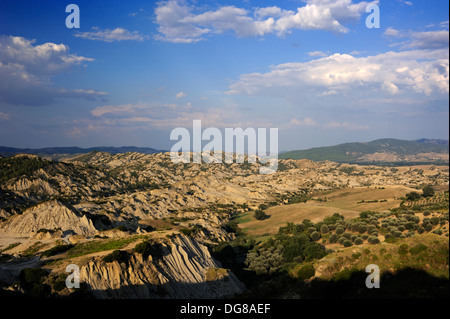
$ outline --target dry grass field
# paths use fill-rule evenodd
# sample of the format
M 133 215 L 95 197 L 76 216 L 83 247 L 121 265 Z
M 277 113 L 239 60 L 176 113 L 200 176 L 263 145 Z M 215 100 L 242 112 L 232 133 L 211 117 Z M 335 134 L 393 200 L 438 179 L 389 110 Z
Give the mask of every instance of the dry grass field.
M 246 230 L 247 233 L 257 237 L 268 234 L 272 235 L 276 233 L 280 227 L 285 226 L 287 222 L 300 223 L 305 219 L 309 219 L 313 222 L 317 222 L 328 216 L 338 213 L 344 216 L 346 219 L 358 217 L 360 212 L 369 210 L 378 211 L 387 211 L 388 209 L 398 207 L 401 201 L 399 198 L 404 196 L 415 189 L 402 186 L 386 186 L 382 187 L 369 187 L 347 188 L 325 193 L 315 197 L 307 202 L 303 203 L 270 207 L 265 211 L 270 217 L 264 220 L 257 220 L 253 217 L 254 211 L 243 213 L 238 220 L 241 228 Z

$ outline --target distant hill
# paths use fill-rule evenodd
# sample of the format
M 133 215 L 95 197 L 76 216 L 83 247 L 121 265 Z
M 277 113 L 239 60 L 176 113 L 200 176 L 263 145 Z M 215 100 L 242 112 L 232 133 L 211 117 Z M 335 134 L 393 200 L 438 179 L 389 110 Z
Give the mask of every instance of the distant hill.
M 284 159 L 308 159 L 318 161 L 328 160 L 330 161 L 350 163 L 432 163 L 441 164 L 449 162 L 449 142 L 446 140 L 439 140 L 423 139 L 412 141 L 385 138 L 365 143 L 346 143 L 333 146 L 291 151 L 280 154 L 279 158 Z
M 27 154 L 38 155 L 44 157 L 50 157 L 56 159 L 60 158 L 64 156 L 80 154 L 86 154 L 94 151 L 105 152 L 112 154 L 124 153 L 131 152 L 135 152 L 147 154 L 159 153 L 164 151 L 151 148 L 143 147 L 128 146 L 118 147 L 103 147 L 105 146 L 97 147 L 86 148 L 74 147 L 53 147 L 36 149 L 24 148 L 18 148 L 6 147 L 0 146 L 0 156 L 6 157 L 13 156 L 19 154 Z

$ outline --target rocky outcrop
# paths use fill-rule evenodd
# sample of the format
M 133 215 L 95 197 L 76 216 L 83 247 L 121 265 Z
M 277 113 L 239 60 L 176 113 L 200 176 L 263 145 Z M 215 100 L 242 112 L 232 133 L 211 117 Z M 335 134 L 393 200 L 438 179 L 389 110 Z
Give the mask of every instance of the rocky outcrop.
M 72 210 L 57 200 L 51 200 L 53 201 L 44 202 L 26 210 L 23 214 L 11 217 L 3 226 L 3 231 L 11 236 L 18 237 L 27 237 L 35 236 L 38 230 L 42 229 L 53 230 L 58 229 L 64 232 L 70 232 L 81 235 L 93 235 L 97 231 L 93 225 L 92 221 L 86 217 Z
M 93 296 L 97 298 L 146 299 L 176 299 L 217 298 L 230 297 L 245 290 L 245 286 L 238 280 L 236 276 L 227 270 L 221 268 L 220 263 L 214 260 L 206 247 L 192 239 L 185 236 L 179 235 L 161 244 L 159 253 L 147 256 L 130 251 L 126 262 L 119 263 L 117 261 L 106 263 L 99 256 L 80 268 L 80 280 L 88 285 Z

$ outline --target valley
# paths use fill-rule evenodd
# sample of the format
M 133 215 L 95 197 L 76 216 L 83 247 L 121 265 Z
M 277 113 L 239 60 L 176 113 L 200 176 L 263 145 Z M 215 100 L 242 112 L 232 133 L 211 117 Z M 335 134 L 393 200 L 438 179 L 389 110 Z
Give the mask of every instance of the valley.
M 169 153 L 113 153 L 95 152 L 67 157 L 55 161 L 32 155 L 18 155 L 1 159 L 0 218 L 0 281 L 3 294 L 10 296 L 23 295 L 28 296 L 98 298 L 220 298 L 236 296 L 247 297 L 257 296 L 264 291 L 273 291 L 272 297 L 295 298 L 312 293 L 303 285 L 319 280 L 328 280 L 345 269 L 361 270 L 365 261 L 356 263 L 351 256 L 357 254 L 380 257 L 379 249 L 396 250 L 406 241 L 409 249 L 421 242 L 429 241 L 428 248 L 448 251 L 448 166 L 432 165 L 415 165 L 395 167 L 351 164 L 323 161 L 280 159 L 277 173 L 269 175 L 259 174 L 259 165 L 248 163 L 240 164 L 172 163 Z M 448 259 L 428 260 L 434 256 L 431 251 L 417 263 L 419 270 L 448 279 Z M 80 268 L 81 289 L 65 288 L 65 267 L 71 263 Z M 385 271 L 399 271 L 411 264 L 399 263 L 395 259 L 387 261 Z M 315 274 L 305 279 L 297 274 L 305 266 L 313 267 Z M 292 279 L 296 284 L 281 292 L 272 287 Z M 434 193 L 428 197 L 422 197 L 424 186 L 431 186 Z M 417 193 L 420 198 L 414 201 L 407 200 L 410 193 Z M 266 217 L 258 220 L 255 211 L 263 211 Z M 32 273 L 28 277 L 39 278 L 34 282 L 27 282 L 28 271 Z M 268 285 L 263 290 L 260 282 Z

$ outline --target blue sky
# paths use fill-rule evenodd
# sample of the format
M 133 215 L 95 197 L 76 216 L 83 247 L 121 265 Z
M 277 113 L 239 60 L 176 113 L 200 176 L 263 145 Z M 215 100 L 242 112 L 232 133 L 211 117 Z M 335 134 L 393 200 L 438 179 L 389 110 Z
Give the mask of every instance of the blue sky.
M 388 137 L 412 140 L 424 137 L 448 139 L 449 68 L 448 1 L 375 1 L 380 10 L 380 28 L 366 28 L 368 2 L 352 0 L 220 1 L 180 0 L 158 1 L 38 1 L 4 0 L 0 5 L 0 145 L 16 147 L 77 146 L 85 147 L 130 145 L 169 149 L 175 143 L 169 140 L 171 130 L 177 127 L 192 128 L 192 120 L 202 120 L 202 127 L 279 128 L 279 150 L 298 149 Z M 80 7 L 80 29 L 67 29 L 65 8 L 72 2 Z

